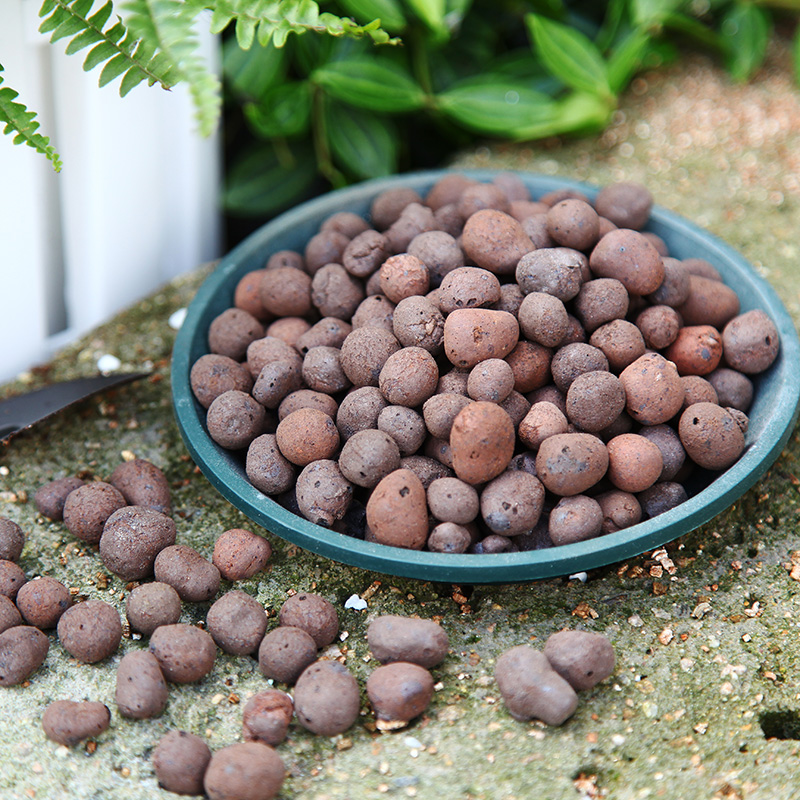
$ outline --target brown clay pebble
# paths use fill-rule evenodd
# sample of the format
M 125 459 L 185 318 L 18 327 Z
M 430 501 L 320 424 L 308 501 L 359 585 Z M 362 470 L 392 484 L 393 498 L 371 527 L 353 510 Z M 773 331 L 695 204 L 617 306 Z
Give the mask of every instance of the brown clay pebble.
M 557 298 L 549 294 L 533 292 L 524 297 L 518 313 L 519 326 L 523 334 L 528 340 L 546 347 L 555 347 L 563 340 L 568 328 L 568 316 L 564 304 Z
M 342 440 L 347 440 L 358 431 L 376 428 L 379 415 L 388 404 L 378 388 L 374 386 L 364 386 L 352 390 L 343 398 L 336 415 L 336 425 Z
M 552 295 L 565 302 L 574 298 L 579 292 L 583 279 L 584 267 L 588 267 L 587 257 L 574 249 L 559 247 L 544 247 L 527 253 L 519 260 L 516 269 L 516 281 L 525 294 L 532 292 L 542 292 Z
M 115 700 L 121 716 L 134 719 L 147 719 L 159 716 L 167 705 L 168 691 L 165 679 L 158 661 L 154 655 L 145 649 L 126 653 L 120 661 L 116 674 Z
M 275 320 L 266 330 L 267 336 L 281 341 L 290 348 L 296 348 L 296 344 L 300 337 L 308 331 L 311 327 L 310 323 L 301 317 L 285 317 Z M 248 363 L 250 360 L 250 352 L 251 348 L 248 348 Z M 259 372 L 255 370 L 255 376 Z
M 334 347 L 319 347 L 312 348 L 307 352 L 303 362 L 302 371 L 302 377 L 308 387 L 312 390 L 330 394 L 334 394 L 350 387 L 350 382 L 342 368 L 340 350 Z
M 579 700 L 573 688 L 552 667 L 544 654 L 526 645 L 521 645 L 506 651 L 497 659 L 494 674 L 504 702 L 513 718 L 522 721 L 539 719 L 549 725 L 562 725 L 575 711 Z
M 398 303 L 393 316 L 393 333 L 404 347 L 421 347 L 434 355 L 442 351 L 443 344 L 444 318 L 440 310 L 427 297 L 414 296 L 403 299 Z
M 378 730 L 394 730 L 404 727 L 413 719 L 419 716 L 428 708 L 434 692 L 434 681 L 428 670 L 414 663 L 396 662 L 379 667 L 370 674 L 366 684 L 366 692 L 376 717 Z
M 599 327 L 593 332 L 589 341 L 590 345 L 599 348 L 607 358 L 611 369 L 615 372 L 619 372 L 645 353 L 646 346 L 640 330 L 631 322 L 621 319 L 616 319 Z
M 182 730 L 171 730 L 160 739 L 151 756 L 154 770 L 160 787 L 172 793 L 188 795 L 200 795 L 204 793 L 203 781 L 206 770 L 211 758 L 211 751 L 204 741 L 198 736 Z
M 119 490 L 129 505 L 149 507 L 168 515 L 171 513 L 170 489 L 165 475 L 158 467 L 144 459 L 133 459 L 118 466 L 109 478 L 109 483 Z
M 156 580 L 172 586 L 184 602 L 204 602 L 215 596 L 219 588 L 220 580 L 220 572 L 214 565 L 189 546 L 183 545 L 171 545 L 160 551 L 154 562 L 154 572 Z
M 247 351 L 247 367 L 253 379 L 257 378 L 265 366 L 274 362 L 287 361 L 298 366 L 302 365 L 302 357 L 292 345 L 275 336 L 268 335 L 262 339 L 252 342 Z M 288 323 L 292 318 L 283 318 L 272 325 L 268 330 L 272 330 L 278 322 Z M 300 320 L 303 324 L 303 332 L 311 327 L 306 322 Z
M 13 627 L 23 624 L 22 617 L 18 609 L 12 600 L 4 595 L 0 595 L 0 634 Z
M 548 523 L 548 533 L 553 544 L 558 546 L 586 540 L 601 534 L 603 519 L 603 513 L 599 503 L 594 499 L 581 494 L 576 496 L 563 497 L 550 513 Z
M 252 696 L 245 705 L 242 713 L 243 736 L 246 741 L 256 741 L 274 747 L 284 741 L 293 715 L 293 703 L 291 697 L 285 693 L 275 689 L 267 689 Z
M 441 663 L 447 655 L 449 642 L 446 632 L 438 623 L 432 620 L 394 615 L 384 615 L 373 618 L 367 629 L 367 641 L 372 655 L 382 664 L 394 662 L 411 662 L 427 669 L 431 669 Z
M 568 420 L 558 407 L 547 401 L 541 401 L 533 404 L 528 412 L 521 422 L 518 428 L 518 434 L 520 439 L 525 445 L 533 450 L 538 450 L 544 440 L 553 435 L 567 433 L 568 429 Z
M 295 684 L 294 695 L 295 715 L 302 726 L 313 733 L 324 736 L 333 736 L 344 732 L 352 726 L 358 718 L 360 707 L 359 689 L 357 681 L 344 665 L 336 661 L 321 661 L 309 666 L 300 676 Z
M 388 358 L 402 348 L 392 331 L 373 326 L 356 327 L 343 342 L 340 353 L 340 361 L 343 371 L 354 386 L 378 386 L 380 373 Z
M 424 403 L 422 411 L 425 425 L 429 433 L 434 437 L 445 440 L 449 440 L 453 423 L 460 411 L 471 403 L 471 399 L 463 395 L 445 392 L 435 394 Z
M 194 396 L 203 407 L 208 409 L 216 398 L 228 391 L 236 391 L 249 392 L 253 385 L 253 377 L 247 367 L 227 357 L 211 354 L 207 354 L 200 357 L 193 365 L 190 374 L 190 382 Z
M 677 433 L 669 425 L 658 425 L 656 426 L 644 426 L 640 429 L 639 434 L 656 444 L 661 452 L 663 464 L 663 468 L 658 480 L 663 481 L 672 481 L 684 465 L 686 454 Z
M 447 477 L 434 480 L 427 489 L 427 500 L 430 513 L 439 520 L 463 525 L 473 521 L 477 516 L 480 510 L 480 503 L 478 494 L 475 488 L 462 480 Z
M 245 356 L 248 346 L 251 342 L 264 337 L 264 329 L 261 323 L 251 314 L 236 307 L 227 309 L 217 316 L 210 324 L 208 335 L 209 350 L 213 353 L 226 356 L 237 361 L 242 360 Z
M 678 428 L 680 439 L 689 457 L 701 467 L 714 470 L 724 470 L 731 466 L 743 452 L 745 445 L 744 435 L 735 418 L 725 409 L 712 403 L 697 403 L 687 408 L 681 416 Z
M 345 320 L 350 319 L 358 306 L 365 298 L 363 283 L 348 272 L 344 267 L 337 263 L 329 263 L 318 270 L 314 275 L 312 281 L 312 302 L 323 317 L 329 317 Z
M 297 339 L 296 347 L 301 354 L 305 354 L 310 349 L 316 346 L 325 346 L 340 347 L 346 337 L 352 331 L 352 327 L 349 323 L 334 317 L 325 317 L 314 325 Z
M 501 359 L 488 359 L 476 365 L 471 371 L 468 380 L 467 390 L 470 397 L 474 400 L 501 403 L 506 399 L 514 388 L 515 382 L 513 370 L 507 362 Z
M 642 510 L 639 502 L 633 494 L 616 490 L 612 490 L 599 495 L 595 498 L 600 505 L 603 516 L 601 531 L 604 534 L 613 533 L 636 524 L 642 519 Z
M 547 489 L 558 495 L 567 496 L 581 494 L 596 483 L 605 475 L 608 465 L 608 452 L 605 444 L 594 435 L 583 433 L 565 433 L 548 437 L 540 446 L 536 460 L 537 475 Z
M 686 501 L 688 497 L 686 490 L 680 483 L 664 481 L 655 484 L 651 487 L 638 495 L 642 510 L 647 517 L 652 518 L 668 511 Z
M 411 407 L 417 407 L 434 394 L 439 380 L 439 371 L 434 357 L 426 350 L 420 347 L 406 347 L 389 356 L 380 372 L 378 384 L 381 392 L 389 404 Z
M 483 488 L 480 498 L 482 517 L 487 527 L 494 533 L 509 537 L 531 530 L 538 521 L 543 507 L 545 491 L 541 482 L 534 476 L 524 471 L 506 471 L 490 482 Z
M 49 648 L 49 638 L 37 628 L 32 626 L 18 625 L 8 629 L 0 634 L 0 687 L 16 686 L 23 682 L 41 666 L 45 659 Z
M 78 487 L 66 497 L 63 512 L 63 520 L 70 533 L 85 542 L 95 544 L 99 543 L 107 519 L 115 512 L 128 504 L 121 492 L 109 483 L 98 481 Z
M 226 593 L 212 604 L 206 617 L 207 629 L 215 642 L 224 652 L 239 655 L 252 653 L 257 650 L 265 634 L 267 623 L 265 610 L 258 601 L 243 591 L 235 590 Z
M 716 329 L 707 325 L 689 326 L 681 328 L 675 340 L 666 350 L 664 354 L 666 358 L 674 363 L 680 375 L 707 375 L 717 367 L 722 357 L 723 348 L 722 337 Z
M 266 271 L 261 279 L 260 298 L 265 309 L 273 315 L 287 317 L 292 316 L 303 317 L 312 310 L 311 291 L 312 278 L 306 272 L 290 267 L 280 267 Z
M 40 514 L 53 521 L 63 520 L 63 510 L 67 494 L 85 484 L 81 479 L 73 476 L 68 476 L 48 483 L 38 489 L 34 496 L 34 503 Z M 6 538 L 8 534 L 0 523 L 0 557 L 9 558 L 9 560 L 17 560 L 2 553 L 6 548 Z
M 349 438 L 342 449 L 339 459 L 339 465 L 343 475 L 351 482 L 361 487 L 372 488 L 384 477 L 400 467 L 400 451 L 395 441 L 389 435 L 378 430 L 361 430 Z
M 463 553 L 467 552 L 472 542 L 472 536 L 468 528 L 451 522 L 443 522 L 432 528 L 427 541 L 427 549 L 432 552 L 453 553 Z
M 155 630 L 150 639 L 149 650 L 156 657 L 166 680 L 175 683 L 189 683 L 199 681 L 212 670 L 216 655 L 216 647 L 210 635 L 205 631 L 186 623 L 161 626 Z
M 746 374 L 756 374 L 764 371 L 774 362 L 779 350 L 779 336 L 773 321 L 760 309 L 744 313 L 729 321 L 723 330 L 722 337 L 726 362 L 732 368 Z
M 330 458 L 339 448 L 339 433 L 333 420 L 326 414 L 314 408 L 302 408 L 290 414 L 279 423 L 275 434 L 277 444 L 283 456 L 292 463 L 303 467 L 316 460 Z
M 683 409 L 697 402 L 708 402 L 719 404 L 717 393 L 709 381 L 704 378 L 697 375 L 687 375 L 681 377 L 681 381 L 684 391 Z
M 321 459 L 311 463 L 305 467 L 298 477 L 296 487 L 296 500 L 300 513 L 307 519 L 316 524 L 329 527 L 345 516 L 353 497 L 353 486 L 343 475 L 336 461 Z
M 486 269 L 496 274 L 514 274 L 518 262 L 524 254 L 534 250 L 533 244 L 518 221 L 504 212 L 493 209 L 482 209 L 471 215 L 464 225 L 461 241 L 462 248 L 466 256 L 471 259 L 476 266 Z
M 553 669 L 577 691 L 588 690 L 606 678 L 613 674 L 616 662 L 613 647 L 605 636 L 593 632 L 573 630 L 563 630 L 552 635 L 547 639 L 543 652 Z
M 625 389 L 627 401 L 626 406 L 627 411 L 633 419 L 645 425 L 657 425 L 668 421 L 680 411 L 683 401 L 683 388 L 677 370 L 673 364 L 659 354 L 647 353 L 625 368 L 619 377 Z
M 584 343 L 575 343 L 560 347 L 553 357 L 550 366 L 554 384 L 562 393 L 566 394 L 571 384 L 580 374 L 596 371 L 608 371 L 609 363 L 602 351 L 595 347 Z
M 279 406 L 278 411 L 278 420 L 282 420 L 291 413 L 301 408 L 311 407 L 316 408 L 332 418 L 336 416 L 338 404 L 334 398 L 326 394 L 306 389 L 301 389 L 286 396 Z
M 740 302 L 738 297 L 732 289 L 720 281 L 692 274 L 689 278 L 690 291 L 687 300 L 676 309 L 686 325 L 699 325 L 708 324 L 719 330 L 723 330 L 726 324 L 738 314 L 740 309 Z
M 429 289 L 430 281 L 428 269 L 420 259 L 407 253 L 403 253 L 389 257 L 380 267 L 380 292 L 396 305 L 405 298 L 415 295 L 425 295 Z
M 390 254 L 387 240 L 384 235 L 375 230 L 367 229 L 352 238 L 345 248 L 342 255 L 342 265 L 352 275 L 359 278 L 366 278 L 375 273 Z
M 405 406 L 394 405 L 384 407 L 378 415 L 377 424 L 378 429 L 391 436 L 397 445 L 401 456 L 408 456 L 418 451 L 423 443 L 427 433 L 424 418 L 416 411 Z
M 259 742 L 243 742 L 224 747 L 213 754 L 204 775 L 204 788 L 209 800 L 271 800 L 278 795 L 285 776 L 285 770 L 282 760 L 273 748 Z
M 462 266 L 448 273 L 443 279 L 438 296 L 438 305 L 442 312 L 448 314 L 460 308 L 474 308 L 488 306 L 499 301 L 501 297 L 501 287 L 499 279 L 490 271 L 473 267 L 466 267 Z
M 252 390 L 253 397 L 262 405 L 271 410 L 278 408 L 285 397 L 289 394 L 300 389 L 303 382 L 302 370 L 298 368 L 296 363 L 288 361 L 275 361 L 265 365 L 257 377 Z
M 461 410 L 454 420 L 450 437 L 453 459 L 453 468 L 460 479 L 472 485 L 486 482 L 497 476 L 506 469 L 514 453 L 515 437 L 514 425 L 509 415 L 495 403 L 473 402 Z
M 428 533 L 428 517 L 425 490 L 422 483 L 415 473 L 406 468 L 401 468 L 384 477 L 377 485 L 370 496 L 366 506 L 367 522 L 377 542 L 393 546 L 419 550 L 424 546 Z
M 234 306 L 247 312 L 262 322 L 266 321 L 272 317 L 264 307 L 260 297 L 260 283 L 265 270 L 261 269 L 248 272 L 239 280 L 234 291 Z
M 659 447 L 653 442 L 646 438 L 637 434 L 627 433 L 613 438 L 607 444 L 609 463 L 607 476 L 615 487 L 623 491 L 635 493 L 645 490 L 659 479 L 663 468 L 663 461 Z
M 251 484 L 267 495 L 281 494 L 291 488 L 295 481 L 295 469 L 291 462 L 283 456 L 278 446 L 275 434 L 263 434 L 252 441 L 248 448 L 245 464 L 245 471 Z
M 290 626 L 280 626 L 265 635 L 259 647 L 258 654 L 259 667 L 265 677 L 287 684 L 293 684 L 304 670 L 317 659 L 317 645 L 309 633 L 301 628 Z
M 316 594 L 302 592 L 294 595 L 285 601 L 280 610 L 278 617 L 279 625 L 301 628 L 311 635 L 318 648 L 325 647 L 334 641 L 339 631 L 339 620 L 334 606 L 326 599 Z
M 73 605 L 70 593 L 66 586 L 52 577 L 45 576 L 28 582 L 21 586 L 17 594 L 16 601 L 17 607 L 27 623 L 41 629 L 50 629 L 56 627 L 59 619 L 66 609 Z
M 209 436 L 222 447 L 235 450 L 245 448 L 259 435 L 263 432 L 266 418 L 266 409 L 248 394 L 240 391 L 228 391 L 217 397 L 209 407 L 206 418 L 206 423 Z
M 97 663 L 112 655 L 118 649 L 122 635 L 122 627 L 119 615 L 116 609 L 107 603 L 97 600 L 88 600 L 68 608 L 61 616 L 57 625 L 58 639 L 66 651 L 80 662 L 87 663 Z
M 42 726 L 45 734 L 49 739 L 65 746 L 71 747 L 86 739 L 93 738 L 97 736 L 108 728 L 110 723 L 110 713 L 108 708 L 102 703 L 98 701 L 86 701 L 80 702 L 68 700 L 59 700 L 49 704 L 42 715 Z
M 222 533 L 216 540 L 212 557 L 212 562 L 220 572 L 221 576 L 227 580 L 234 581 L 242 580 L 252 577 L 265 568 L 272 553 L 272 548 L 268 540 L 263 537 L 244 529 L 231 529 Z
M 717 394 L 718 403 L 724 407 L 732 407 L 744 412 L 748 410 L 752 402 L 754 391 L 753 383 L 749 378 L 740 372 L 726 368 L 719 368 L 707 377 Z
M 7 560 L 0 560 L 0 594 L 5 596 L 12 600 L 16 599 L 19 589 L 28 581 L 22 569 L 14 562 Z
M 581 429 L 588 432 L 598 432 L 611 425 L 624 410 L 626 403 L 625 390 L 619 378 L 609 372 L 603 371 L 582 373 L 571 384 L 567 392 L 567 415 L 570 421 Z
M 597 211 L 588 203 L 579 199 L 570 198 L 557 203 L 550 208 L 546 215 L 548 232 L 553 240 L 559 245 L 580 250 L 589 250 L 596 242 L 599 235 L 599 221 Z
M 600 327 L 610 322 L 623 319 L 628 311 L 629 305 L 629 297 L 625 286 L 619 281 L 612 278 L 599 278 L 587 282 L 582 285 L 574 306 L 576 315 L 587 333 L 591 333 Z
M 176 590 L 170 584 L 155 581 L 137 586 L 128 595 L 126 599 L 126 616 L 131 628 L 149 637 L 158 626 L 177 623 L 181 614 L 181 600 Z
M 126 580 L 139 580 L 151 576 L 153 569 L 153 564 L 158 553 L 175 542 L 176 530 L 174 521 L 169 517 L 152 509 L 136 506 L 128 506 L 117 511 L 107 520 L 100 542 L 100 556 L 105 566 L 114 573 Z
M 614 278 L 620 281 L 632 295 L 647 295 L 657 290 L 664 280 L 664 268 L 662 258 L 651 242 L 642 234 L 633 230 L 621 228 L 611 231 L 601 238 L 590 254 L 589 264 L 592 272 L 599 277 Z
M 595 207 L 600 215 L 607 218 L 619 227 L 639 230 L 647 223 L 654 199 L 649 190 L 640 183 L 620 181 L 609 185 L 602 188 L 595 199 Z
M 305 270 L 305 262 L 302 255 L 299 252 L 291 250 L 281 250 L 272 254 L 268 259 L 266 265 L 266 269 L 275 269 L 279 267 L 291 267 L 301 270 Z

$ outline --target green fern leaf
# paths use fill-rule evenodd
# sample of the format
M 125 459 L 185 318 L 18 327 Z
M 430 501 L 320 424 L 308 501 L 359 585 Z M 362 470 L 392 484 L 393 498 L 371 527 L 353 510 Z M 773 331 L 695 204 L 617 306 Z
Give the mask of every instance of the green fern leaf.
M 37 132 L 40 127 L 34 112 L 31 112 L 21 103 L 15 101 L 19 94 L 8 86 L 0 86 L 0 125 L 4 125 L 3 133 L 7 135 L 14 135 L 13 144 L 20 144 L 24 143 L 33 148 L 46 157 L 52 164 L 56 172 L 60 172 L 62 163 L 56 150 L 50 145 L 48 137 Z M 0 72 L 4 71 L 2 65 L 0 65 Z M 0 85 L 4 80 L 0 75 Z

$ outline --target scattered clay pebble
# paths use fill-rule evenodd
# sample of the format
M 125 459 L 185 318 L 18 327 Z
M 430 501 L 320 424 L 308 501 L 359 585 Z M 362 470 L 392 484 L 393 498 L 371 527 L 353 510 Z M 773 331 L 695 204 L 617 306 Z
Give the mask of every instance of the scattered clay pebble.
M 174 544 L 176 535 L 175 523 L 170 517 L 157 511 L 139 506 L 128 506 L 120 509 L 110 516 L 105 524 L 100 542 L 100 556 L 105 566 L 115 574 L 128 581 L 139 580 L 150 576 L 153 571 L 153 564 L 158 553 L 166 547 Z
M 245 742 L 231 745 L 215 752 L 210 759 L 203 781 L 205 792 L 210 800 L 272 800 L 279 792 L 285 776 L 285 770 L 282 760 L 273 748 L 259 742 Z
M 304 670 L 317 659 L 317 646 L 310 634 L 301 628 L 290 626 L 281 626 L 266 634 L 260 644 L 258 654 L 259 666 L 265 677 L 287 684 L 293 684 Z
M 44 576 L 28 582 L 21 587 L 17 594 L 16 601 L 17 607 L 27 623 L 41 629 L 50 629 L 56 627 L 59 619 L 66 609 L 72 605 L 72 600 L 68 588 L 52 577 Z
M 469 404 L 460 411 L 453 422 L 450 439 L 453 458 L 453 468 L 460 479 L 473 485 L 487 482 L 505 470 L 514 453 L 515 441 L 515 431 L 513 422 L 507 413 L 494 403 L 480 401 Z
M 392 615 L 383 615 L 371 620 L 367 630 L 367 642 L 374 657 L 382 664 L 401 661 L 413 663 L 430 670 L 443 661 L 447 654 L 449 645 L 448 637 L 442 626 L 432 620 Z
M 220 572 L 214 565 L 189 546 L 183 545 L 170 545 L 159 552 L 154 561 L 154 573 L 157 581 L 168 584 L 174 588 L 182 600 L 188 602 L 204 602 L 215 596 L 220 586 Z
M 204 775 L 212 756 L 209 748 L 200 737 L 182 730 L 171 730 L 160 739 L 151 756 L 154 770 L 160 787 L 170 792 L 188 795 L 200 795 L 204 793 Z
M 217 645 L 225 652 L 238 655 L 253 653 L 258 649 L 266 631 L 267 619 L 264 608 L 252 597 L 243 591 L 233 590 L 225 594 L 213 603 L 206 617 L 207 629 Z
M 17 564 L 12 561 L 0 559 L 0 594 L 5 596 L 14 601 L 19 591 L 19 589 L 28 581 L 22 569 Z
M 345 732 L 358 718 L 360 707 L 359 688 L 356 680 L 345 666 L 335 661 L 320 661 L 308 667 L 297 680 L 294 691 L 295 712 L 298 720 L 303 727 L 318 735 L 331 736 Z
M 97 600 L 87 600 L 64 611 L 57 624 L 58 639 L 68 653 L 83 663 L 97 663 L 112 655 L 118 649 L 122 635 L 122 627 L 119 615 L 116 609 L 107 603 Z
M 282 691 L 270 689 L 256 693 L 248 701 L 244 707 L 242 716 L 243 736 L 246 741 L 258 741 L 274 747 L 281 743 L 286 737 L 289 724 L 293 715 L 293 703 L 291 697 Z
M 34 496 L 34 503 L 38 511 L 47 518 L 54 521 L 59 521 L 63 519 L 63 510 L 66 499 L 70 492 L 84 485 L 84 481 L 74 476 L 68 476 L 48 483 L 38 489 Z
M 0 595 L 0 633 L 1 633 L 15 626 L 23 624 L 22 617 L 17 607 L 12 600 L 4 595 Z
M 106 522 L 114 512 L 126 506 L 127 502 L 121 492 L 109 483 L 98 481 L 78 487 L 67 496 L 63 510 L 63 520 L 70 533 L 85 542 L 95 545 L 99 542 Z
M 45 735 L 53 741 L 66 746 L 71 747 L 86 739 L 92 738 L 97 736 L 108 728 L 110 724 L 110 713 L 108 708 L 102 703 L 98 701 L 86 701 L 80 702 L 69 700 L 59 700 L 49 704 L 42 715 L 42 725 Z
M 728 469 L 739 457 L 745 448 L 744 435 L 735 418 L 726 409 L 711 403 L 697 403 L 687 408 L 681 416 L 678 428 L 680 439 L 690 458 L 700 466 L 707 469 L 720 470 Z
M 545 643 L 544 654 L 554 670 L 577 691 L 590 689 L 613 673 L 615 666 L 615 655 L 612 645 L 605 636 L 591 632 L 575 630 L 564 630 L 551 635 Z
M 497 660 L 494 674 L 506 707 L 514 718 L 521 721 L 539 719 L 549 725 L 562 725 L 577 709 L 578 697 L 571 685 L 554 670 L 544 654 L 526 645 L 521 645 L 504 652 Z
M 18 625 L 8 629 L 0 634 L 0 687 L 14 686 L 23 682 L 41 666 L 45 659 L 49 648 L 49 638 L 37 628 L 32 626 Z
M 166 706 L 168 695 L 168 687 L 158 659 L 150 652 L 145 650 L 127 652 L 120 661 L 116 674 L 115 700 L 121 716 L 134 719 L 147 719 L 159 716 Z
M 376 540 L 382 544 L 419 550 L 424 546 L 428 533 L 428 518 L 425 489 L 419 477 L 409 469 L 401 468 L 384 477 L 377 485 L 370 496 L 366 506 L 367 522 Z
M 414 663 L 402 662 L 395 662 L 377 668 L 370 675 L 366 684 L 366 692 L 377 719 L 377 729 L 382 730 L 394 730 L 404 727 L 413 719 L 421 715 L 427 708 L 432 698 L 434 682 L 428 670 Z
M 217 538 L 212 555 L 212 562 L 220 572 L 221 576 L 227 580 L 232 581 L 244 580 L 253 576 L 264 569 L 272 553 L 272 547 L 267 539 L 248 530 L 242 529 L 232 529 L 224 532 Z
M 318 648 L 325 647 L 334 641 L 339 631 L 339 620 L 335 607 L 326 599 L 316 594 L 301 592 L 287 599 L 282 606 L 278 615 L 279 625 L 295 627 L 305 630 L 314 640 Z
M 149 648 L 158 661 L 165 678 L 172 683 L 190 683 L 200 680 L 212 670 L 216 656 L 216 647 L 212 638 L 206 631 L 185 623 L 161 626 L 155 630 L 150 639 Z
M 24 533 L 18 524 L 9 519 L 4 517 L 0 517 L 0 559 L 16 562 L 21 554 L 25 541 L 25 537 Z
M 119 465 L 109 478 L 109 483 L 119 490 L 129 505 L 134 505 L 152 508 L 165 514 L 169 515 L 171 511 L 170 489 L 165 475 L 157 466 L 146 460 L 137 458 Z
M 174 624 L 181 618 L 181 599 L 174 587 L 166 583 L 155 581 L 137 586 L 128 595 L 126 599 L 126 616 L 132 629 L 149 637 L 159 626 Z

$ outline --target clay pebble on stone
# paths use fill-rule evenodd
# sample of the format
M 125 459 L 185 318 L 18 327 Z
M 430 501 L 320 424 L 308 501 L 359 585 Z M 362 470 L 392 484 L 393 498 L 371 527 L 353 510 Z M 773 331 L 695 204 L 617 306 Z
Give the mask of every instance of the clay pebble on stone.
M 109 483 L 97 481 L 79 487 L 68 494 L 63 507 L 63 521 L 70 533 L 88 544 L 96 544 L 100 541 L 106 521 L 118 510 L 126 506 L 127 502 L 121 492 Z
M 211 759 L 211 752 L 208 746 L 200 737 L 182 730 L 171 730 L 160 739 L 152 754 L 151 759 L 159 786 L 172 793 L 190 795 L 201 795 L 204 791 L 203 779 L 208 765 Z
M 241 655 L 252 653 L 258 649 L 266 631 L 267 619 L 264 608 L 251 596 L 241 590 L 233 590 L 223 595 L 213 603 L 206 617 L 207 629 L 217 645 L 226 653 Z
M 107 603 L 97 600 L 87 600 L 65 610 L 58 621 L 57 626 L 58 640 L 68 653 L 81 662 L 92 664 L 103 660 L 115 653 L 119 646 L 122 635 L 122 627 L 120 618 L 116 609 Z
M 127 595 L 125 607 L 127 620 L 132 629 L 149 637 L 159 626 L 177 623 L 181 615 L 181 599 L 177 592 L 170 584 L 155 581 L 137 586 Z
M 158 659 L 149 650 L 141 650 L 127 652 L 120 661 L 116 674 L 115 699 L 120 715 L 127 718 L 138 719 L 152 718 L 160 715 L 166 707 L 168 696 L 168 687 Z
M 47 575 L 34 580 L 26 582 L 17 593 L 16 602 L 17 607 L 27 623 L 41 629 L 50 629 L 55 627 L 64 611 L 72 605 L 72 598 L 68 589 L 59 581 Z
M 0 559 L 15 562 L 19 559 L 25 543 L 25 536 L 23 531 L 19 525 L 8 518 L 0 517 Z
M 547 639 L 543 652 L 553 669 L 577 691 L 587 690 L 592 688 L 601 681 L 613 674 L 616 662 L 613 647 L 605 636 L 592 632 L 573 630 L 565 630 L 552 635 Z
M 253 576 L 265 569 L 272 553 L 272 547 L 267 539 L 245 529 L 231 529 L 222 533 L 215 542 L 212 558 L 212 562 L 220 572 L 221 576 L 227 580 L 232 581 L 244 580 Z
M 44 662 L 49 648 L 49 638 L 37 628 L 32 626 L 18 625 L 8 629 L 0 634 L 0 687 L 16 686 L 28 679 Z
M 295 684 L 294 693 L 295 712 L 297 719 L 303 727 L 315 734 L 325 736 L 333 736 L 344 732 L 352 726 L 358 717 L 360 706 L 359 688 L 357 681 L 345 666 L 335 661 L 320 661 L 308 667 L 300 676 Z
M 245 704 L 242 715 L 242 731 L 245 741 L 257 741 L 274 747 L 281 743 L 286 737 L 289 724 L 293 716 L 293 702 L 290 696 L 285 693 L 275 689 L 267 689 L 252 696 Z
M 102 703 L 98 701 L 85 701 L 59 700 L 51 703 L 46 707 L 42 719 L 42 726 L 46 736 L 53 741 L 66 746 L 71 747 L 86 739 L 93 738 L 97 736 L 108 728 L 110 724 L 110 713 L 108 708 Z
M 316 660 L 318 648 L 315 641 L 308 632 L 298 627 L 288 626 L 281 626 L 265 634 L 261 642 L 258 652 L 259 668 L 266 678 L 292 685 L 306 668 Z
M 125 580 L 140 580 L 150 576 L 153 571 L 153 564 L 158 553 L 166 547 L 174 544 L 176 535 L 175 523 L 170 517 L 152 509 L 136 506 L 128 506 L 120 509 L 110 516 L 106 522 L 100 542 L 100 557 L 106 567 L 111 571 Z
M 123 463 L 116 468 L 109 479 L 109 483 L 119 490 L 128 504 L 152 508 L 167 515 L 171 514 L 171 501 L 169 485 L 166 476 L 157 466 L 146 460 L 138 458 Z
M 393 615 L 381 615 L 372 620 L 367 629 L 367 642 L 374 657 L 382 664 L 401 661 L 414 663 L 429 670 L 441 663 L 447 655 L 449 644 L 447 633 L 437 622 L 431 620 Z
M 220 584 L 220 574 L 218 568 L 188 545 L 170 545 L 159 552 L 154 561 L 154 574 L 157 581 L 168 584 L 174 588 L 182 600 L 188 602 L 205 602 L 216 595 Z
M 395 730 L 405 727 L 412 720 L 424 713 L 433 697 L 434 680 L 429 671 L 417 664 L 399 661 L 379 667 L 371 673 L 366 683 L 366 692 L 376 717 L 378 730 Z
M 178 623 L 171 625 L 159 626 L 150 637 L 149 650 L 157 659 L 165 678 L 172 683 L 192 683 L 200 680 L 212 670 L 216 656 L 216 647 L 212 638 L 206 631 L 185 623 Z
M 62 520 L 65 501 L 70 492 L 84 485 L 84 481 L 74 476 L 67 476 L 50 482 L 40 487 L 34 495 L 34 503 L 39 513 L 51 520 L 56 521 Z
M 339 621 L 337 612 L 332 603 L 319 595 L 311 593 L 301 592 L 287 599 L 280 609 L 278 617 L 279 625 L 300 628 L 306 631 L 315 641 L 317 648 L 325 647 L 334 641 L 339 631 Z
M 213 753 L 204 775 L 203 784 L 208 800 L 271 800 L 278 795 L 284 780 L 286 772 L 281 758 L 273 748 L 259 742 L 251 741 L 227 746 Z

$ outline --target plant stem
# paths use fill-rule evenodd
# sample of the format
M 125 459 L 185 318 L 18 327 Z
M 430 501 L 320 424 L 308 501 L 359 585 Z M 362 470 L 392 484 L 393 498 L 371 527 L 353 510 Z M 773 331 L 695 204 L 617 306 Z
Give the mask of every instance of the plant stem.
M 327 133 L 327 123 L 325 111 L 325 95 L 319 86 L 313 86 L 313 99 L 312 122 L 314 151 L 319 172 L 331 183 L 334 188 L 340 188 L 348 184 L 344 175 L 334 166 L 331 155 Z

